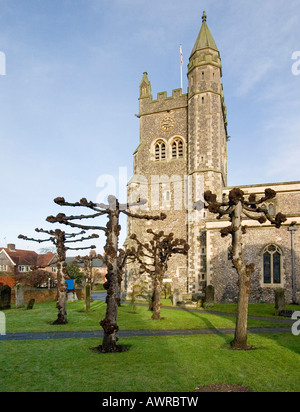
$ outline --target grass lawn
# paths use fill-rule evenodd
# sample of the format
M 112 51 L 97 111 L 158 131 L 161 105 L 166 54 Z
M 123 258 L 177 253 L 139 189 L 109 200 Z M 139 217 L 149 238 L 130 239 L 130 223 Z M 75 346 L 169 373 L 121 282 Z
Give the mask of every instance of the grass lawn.
M 249 304 L 249 316 L 272 317 L 276 318 L 275 314 L 274 313 L 274 304 Z M 237 311 L 237 304 L 215 304 L 208 309 L 208 310 L 214 312 L 219 312 L 230 313 L 235 314 Z M 298 305 L 286 305 L 286 310 L 300 311 L 300 306 Z
M 193 392 L 196 386 L 208 385 L 219 382 L 247 386 L 254 391 L 300 391 L 300 338 L 289 334 L 249 335 L 248 341 L 256 348 L 250 351 L 231 351 L 228 346 L 233 336 L 225 335 L 211 335 L 121 338 L 119 343 L 131 347 L 128 352 L 112 354 L 101 354 L 93 352 L 91 348 L 98 346 L 102 340 L 93 338 L 82 339 L 15 341 L 0 341 L 0 392 L 54 392 L 58 391 L 79 392 L 89 391 L 98 392 Z M 44 303 L 36 304 L 33 310 L 13 309 L 5 312 L 7 321 L 7 332 L 77 331 L 100 330 L 99 321 L 103 319 L 106 306 L 104 302 L 94 301 L 88 314 L 83 311 L 83 302 L 67 303 L 69 325 L 50 325 L 57 315 L 56 303 Z M 151 314 L 146 307 L 138 306 L 135 314 L 132 310 L 132 306 L 123 304 L 119 311 L 118 323 L 121 330 L 152 329 L 225 328 L 235 328 L 235 318 L 223 316 L 166 309 L 162 309 L 162 315 L 166 318 L 161 321 L 150 321 Z M 250 315 L 271 316 L 273 309 L 267 305 L 255 305 L 250 308 Z M 258 320 L 249 320 L 249 327 L 273 326 L 277 323 Z M 216 306 L 212 309 L 234 314 L 234 305 Z
M 300 338 L 289 334 L 274 334 L 272 335 L 250 335 L 249 340 L 257 349 L 245 352 L 229 350 L 229 343 L 232 337 L 216 335 L 136 338 L 120 338 L 120 344 L 131 345 L 128 352 L 113 354 L 103 354 L 95 353 L 90 349 L 100 344 L 98 339 L 75 339 L 43 341 L 12 341 L 0 342 L 1 353 L 0 358 L 1 392 L 20 392 L 24 391 L 41 392 L 54 392 L 58 391 L 73 392 L 192 392 L 196 386 L 212 384 L 218 382 L 236 384 L 250 387 L 254 391 L 267 392 L 300 391 Z
M 80 331 L 103 330 L 98 323 L 105 317 L 106 303 L 99 301 L 94 301 L 91 305 L 91 311 L 88 313 L 84 312 L 84 305 L 83 301 L 67 302 L 68 325 L 54 325 L 50 324 L 57 318 L 57 311 L 55 303 L 41 303 L 35 304 L 33 310 L 28 311 L 25 309 L 13 309 L 5 312 L 7 333 L 20 332 L 45 332 L 68 331 Z M 133 313 L 131 305 L 124 304 L 119 308 L 118 317 L 118 324 L 121 330 L 146 330 L 179 329 L 220 328 L 235 328 L 235 318 L 218 315 L 212 315 L 199 312 L 195 313 L 188 311 L 163 308 L 160 313 L 164 319 L 161 321 L 155 321 L 151 320 L 151 315 L 146 306 L 137 306 L 136 313 Z M 249 319 L 248 327 L 272 327 L 276 326 L 281 327 L 286 325 L 278 323 L 261 320 L 255 320 Z M 215 305 L 214 310 L 218 310 L 230 313 L 234 313 L 236 305 Z M 266 316 L 271 310 L 268 305 L 264 311 L 263 305 L 253 305 L 254 307 L 261 306 L 256 309 L 252 308 L 252 312 L 260 312 L 260 316 Z

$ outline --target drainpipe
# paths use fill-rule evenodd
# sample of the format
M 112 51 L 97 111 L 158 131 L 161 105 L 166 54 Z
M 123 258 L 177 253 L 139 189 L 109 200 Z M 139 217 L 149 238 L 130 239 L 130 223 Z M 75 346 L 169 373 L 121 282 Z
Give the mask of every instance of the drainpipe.
M 292 298 L 293 304 L 296 304 L 296 283 L 295 264 L 295 258 L 296 260 L 295 251 L 295 233 L 298 229 L 297 224 L 297 222 L 292 222 L 288 229 L 289 232 L 290 230 L 291 236 L 291 250 L 292 270 Z

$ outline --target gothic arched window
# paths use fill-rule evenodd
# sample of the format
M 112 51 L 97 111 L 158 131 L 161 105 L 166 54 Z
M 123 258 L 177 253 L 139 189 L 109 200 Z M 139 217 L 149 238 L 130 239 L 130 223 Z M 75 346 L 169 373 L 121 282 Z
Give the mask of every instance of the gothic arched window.
M 175 139 L 172 145 L 172 158 L 174 159 L 178 158 L 182 158 L 184 156 L 183 149 L 183 143 L 181 139 L 177 138 L 178 139 Z
M 280 249 L 275 245 L 269 245 L 264 249 L 263 258 L 263 283 L 267 285 L 268 284 L 281 284 L 281 264 L 282 254 Z
M 165 160 L 166 158 L 166 147 L 164 142 L 162 141 L 158 141 L 155 146 L 155 159 L 156 161 Z

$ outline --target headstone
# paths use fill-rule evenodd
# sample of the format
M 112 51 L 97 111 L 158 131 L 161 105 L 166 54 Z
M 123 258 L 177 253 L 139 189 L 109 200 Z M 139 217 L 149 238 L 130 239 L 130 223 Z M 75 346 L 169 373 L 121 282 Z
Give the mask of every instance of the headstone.
M 2 312 L 0 312 L 0 335 L 6 335 L 6 317 L 4 313 Z
M 30 300 L 27 305 L 27 310 L 32 310 L 35 302 L 35 299 L 30 299 Z
M 285 290 L 280 288 L 279 288 L 274 291 L 275 295 L 275 314 L 276 316 L 280 315 L 281 312 L 285 311 Z
M 134 285 L 132 289 L 132 296 L 133 298 L 137 296 L 139 294 L 140 294 L 142 289 L 140 285 Z
M 91 296 L 91 286 L 90 284 L 86 284 L 85 287 L 85 310 L 88 311 L 90 310 Z
M 73 292 L 69 292 L 68 294 L 67 292 L 67 300 L 71 302 L 74 302 L 74 293 Z
M 169 299 L 171 295 L 172 291 L 172 287 L 171 283 L 167 282 L 164 285 L 164 289 L 165 299 Z
M 0 289 L 0 310 L 12 309 L 11 308 L 11 288 L 7 285 L 3 285 Z
M 173 293 L 173 305 L 176 306 L 178 302 L 182 302 L 183 299 L 182 294 L 178 289 L 175 289 Z
M 25 305 L 25 299 L 24 295 L 25 289 L 25 285 L 20 283 L 18 283 L 15 287 L 15 298 L 16 308 L 23 308 Z
M 132 289 L 132 309 L 135 314 L 136 310 L 136 302 L 138 295 L 141 291 L 141 286 L 139 285 L 134 285 Z
M 205 290 L 205 303 L 208 304 L 213 304 L 214 302 L 214 292 L 215 294 L 214 287 L 212 285 L 208 285 Z

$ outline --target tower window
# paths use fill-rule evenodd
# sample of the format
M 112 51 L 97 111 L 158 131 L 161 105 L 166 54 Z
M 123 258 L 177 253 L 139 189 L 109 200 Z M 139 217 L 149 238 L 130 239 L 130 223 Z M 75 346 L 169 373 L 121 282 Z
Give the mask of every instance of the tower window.
M 274 245 L 270 245 L 265 248 L 263 256 L 263 281 L 265 285 L 276 284 L 281 284 L 281 261 L 282 257 L 280 249 Z
M 165 160 L 166 158 L 166 147 L 164 142 L 160 141 L 156 143 L 155 148 L 155 159 L 156 161 Z
M 202 72 L 202 80 L 206 79 L 205 78 L 205 74 L 206 73 Z
M 203 96 L 202 98 L 202 104 L 206 103 L 205 102 L 205 100 Z
M 177 139 L 173 142 L 172 147 L 172 158 L 174 159 L 179 158 L 183 158 L 184 154 L 183 153 L 183 143 L 181 139 Z

